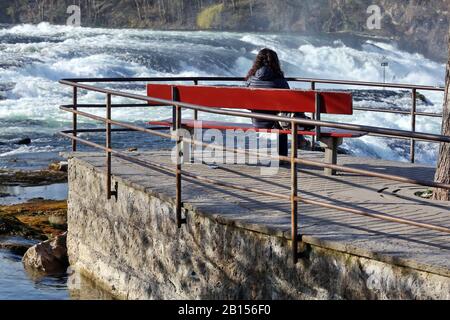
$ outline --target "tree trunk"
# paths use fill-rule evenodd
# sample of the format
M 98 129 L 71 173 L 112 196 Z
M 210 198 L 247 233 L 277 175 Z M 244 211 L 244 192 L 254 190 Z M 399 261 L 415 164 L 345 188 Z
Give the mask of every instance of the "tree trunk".
M 450 143 L 441 143 L 440 154 L 437 166 L 436 175 L 436 181 L 443 183 L 450 184 Z M 450 38 L 449 41 L 449 61 L 447 65 L 446 76 L 446 88 L 444 102 L 443 118 L 442 129 L 442 135 L 450 136 Z M 436 189 L 434 192 L 434 200 L 450 201 L 450 190 Z

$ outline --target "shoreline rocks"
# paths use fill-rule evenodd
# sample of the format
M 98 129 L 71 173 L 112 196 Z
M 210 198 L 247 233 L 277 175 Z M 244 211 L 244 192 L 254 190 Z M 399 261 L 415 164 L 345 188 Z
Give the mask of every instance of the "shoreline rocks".
M 0 145 L 30 145 L 32 142 L 31 138 L 27 137 L 23 137 L 25 138 L 19 138 L 14 140 L 8 141 L 0 141 Z
M 12 215 L 2 215 L 0 210 L 0 236 L 15 236 L 24 238 L 42 240 L 46 239 L 46 236 L 38 231 L 22 222 L 16 217 Z
M 48 168 L 50 171 L 59 172 L 63 172 L 67 173 L 68 171 L 68 162 L 66 161 L 62 161 L 60 162 L 54 162 L 50 164 Z
M 0 206 L 0 250 L 7 250 L 12 253 L 21 256 L 25 269 L 29 275 L 39 277 L 46 275 L 65 273 L 69 264 L 66 245 L 67 215 L 67 201 L 46 200 L 42 198 L 36 198 L 25 203 Z M 37 171 L 22 171 L 0 170 L 0 186 L 21 186 L 25 187 L 42 186 L 58 183 L 67 182 L 67 174 L 63 163 L 59 163 L 57 168 Z M 36 245 L 36 241 L 45 241 Z
M 42 198 L 36 198 L 24 203 L 0 205 L 0 249 L 8 250 L 18 254 L 23 255 L 28 248 L 36 242 L 27 242 L 31 240 L 44 241 L 59 235 L 67 230 L 67 201 L 46 200 Z M 4 170 L 0 169 L 0 186 L 12 187 L 16 186 L 25 187 L 45 186 L 57 183 L 63 183 L 67 181 L 67 172 L 46 170 L 30 171 L 26 171 Z M 0 197 L 7 197 L 11 196 L 6 192 L 0 193 Z
M 22 171 L 24 170 L 6 170 L 0 169 L 0 185 L 5 186 L 22 186 L 22 187 L 47 185 L 51 184 L 67 182 L 67 172 L 60 171 L 46 170 Z
M 31 248 L 36 242 L 32 240 L 28 240 L 20 238 L 14 237 L 0 237 L 0 250 L 6 250 L 14 254 L 19 256 L 23 256 L 29 248 Z
M 0 206 L 0 236 L 17 236 L 30 239 L 43 240 L 56 236 L 67 230 L 67 200 L 60 201 L 36 199 L 26 203 L 6 206 Z

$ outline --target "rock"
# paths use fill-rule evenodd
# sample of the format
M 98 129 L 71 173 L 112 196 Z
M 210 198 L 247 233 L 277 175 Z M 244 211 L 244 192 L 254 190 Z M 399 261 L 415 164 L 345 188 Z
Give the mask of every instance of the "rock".
M 49 165 L 49 170 L 59 172 L 67 172 L 68 170 L 68 163 L 66 162 L 54 162 Z
M 0 221 L 3 221 L 8 229 L 3 235 L 0 230 L 0 238 L 2 235 L 9 236 L 20 236 L 28 238 L 37 239 L 42 241 L 47 240 L 52 237 L 58 235 L 67 230 L 67 201 L 39 200 L 34 199 L 24 203 L 5 206 L 0 206 Z M 16 228 L 11 229 L 13 221 Z M 7 221 L 4 220 L 6 217 Z
M 16 139 L 14 140 L 0 141 L 0 145 L 27 145 L 31 144 L 32 141 L 31 140 L 29 137 L 25 137 L 25 138 Z
M 49 164 L 48 169 L 52 171 L 59 171 L 59 163 L 55 162 L 53 162 Z
M 58 227 L 66 227 L 67 225 L 67 216 L 65 215 L 51 215 L 48 219 L 50 225 Z
M 418 92 L 417 95 L 418 100 L 420 100 L 422 102 L 427 106 L 432 106 L 434 105 L 426 96 L 421 93 Z
M 46 170 L 29 171 L 13 170 L 8 170 L 0 169 L 0 180 L 2 185 L 16 186 L 20 186 L 24 187 L 31 186 L 47 185 L 55 183 L 62 183 L 67 181 L 67 173 L 58 171 Z
M 69 265 L 66 245 L 67 233 L 65 233 L 52 239 L 38 244 L 30 248 L 25 254 L 22 261 L 26 269 L 30 269 L 36 271 L 48 274 L 52 274 L 66 272 Z
M 32 143 L 30 142 L 32 142 L 30 138 L 27 137 L 25 138 L 14 141 L 13 140 L 13 144 L 20 145 L 28 145 Z
M 31 245 L 16 243 L 4 243 L 0 242 L 0 249 L 8 250 L 9 251 L 17 255 L 23 256 L 26 252 L 31 246 Z
M 0 236 L 17 236 L 27 238 L 43 239 L 43 236 L 38 232 L 32 228 L 29 227 L 14 216 L 6 215 L 0 215 Z

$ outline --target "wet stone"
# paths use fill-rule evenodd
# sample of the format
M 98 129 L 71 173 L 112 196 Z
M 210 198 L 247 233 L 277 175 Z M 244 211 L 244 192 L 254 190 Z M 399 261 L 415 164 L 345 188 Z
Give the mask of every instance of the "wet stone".
M 30 269 L 47 274 L 65 273 L 69 265 L 67 253 L 66 241 L 67 233 L 62 234 L 51 240 L 47 240 L 32 247 L 26 252 L 22 260 L 26 269 Z

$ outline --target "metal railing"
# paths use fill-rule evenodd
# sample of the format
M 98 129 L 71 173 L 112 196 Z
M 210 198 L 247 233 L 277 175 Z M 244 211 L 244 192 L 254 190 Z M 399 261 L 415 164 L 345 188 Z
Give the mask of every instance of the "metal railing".
M 317 90 L 319 84 L 334 84 L 343 86 L 369 87 L 411 90 L 411 111 L 361 107 L 354 107 L 353 110 L 372 112 L 397 114 L 400 115 L 410 115 L 411 132 L 416 132 L 416 124 L 417 116 L 428 117 L 442 117 L 442 113 L 422 112 L 417 112 L 417 104 L 418 90 L 427 91 L 444 92 L 446 88 L 440 87 L 419 85 L 370 82 L 339 80 L 292 77 L 285 79 L 289 82 L 300 83 L 309 83 L 311 90 Z M 98 79 L 90 78 L 68 79 L 68 81 L 79 83 L 97 83 L 101 82 L 106 83 L 141 82 L 173 82 L 177 81 L 192 82 L 197 85 L 201 82 L 207 83 L 220 81 L 229 82 L 243 82 L 245 79 L 241 77 L 148 77 L 144 78 L 106 78 Z M 406 139 L 410 140 L 410 162 L 415 164 L 416 146 L 416 139 L 412 138 L 398 137 L 400 139 Z M 383 137 L 391 137 L 388 135 L 369 133 L 369 135 L 373 135 Z M 194 119 L 198 119 L 198 111 L 194 110 Z M 315 139 L 313 136 L 312 147 L 314 147 Z
M 125 79 L 73 79 L 61 80 L 60 83 L 73 87 L 73 105 L 60 106 L 60 109 L 73 114 L 73 125 L 72 130 L 63 130 L 60 134 L 72 140 L 72 150 L 77 151 L 77 142 L 102 150 L 106 153 L 107 183 L 107 198 L 118 197 L 117 190 L 112 190 L 112 184 L 111 159 L 113 155 L 120 158 L 144 167 L 160 169 L 175 176 L 176 194 L 175 204 L 176 218 L 178 227 L 187 222 L 182 216 L 182 179 L 187 178 L 227 188 L 249 192 L 290 201 L 291 207 L 291 226 L 292 258 L 295 263 L 299 260 L 298 245 L 299 236 L 298 225 L 298 202 L 313 205 L 378 219 L 446 233 L 450 233 L 450 228 L 391 216 L 385 214 L 307 199 L 298 195 L 298 165 L 307 165 L 322 168 L 326 168 L 342 172 L 351 173 L 428 187 L 450 190 L 450 185 L 437 182 L 420 180 L 399 176 L 379 173 L 332 164 L 298 158 L 297 148 L 298 144 L 298 125 L 310 125 L 320 127 L 361 131 L 374 135 L 442 143 L 450 143 L 450 137 L 433 134 L 343 123 L 292 118 L 230 110 L 211 108 L 178 101 L 176 85 L 173 86 L 172 96 L 171 100 L 160 99 L 86 84 L 81 82 L 117 82 L 194 81 L 196 85 L 201 81 L 239 81 L 243 78 L 129 78 Z M 290 157 L 269 155 L 240 149 L 232 149 L 222 146 L 210 145 L 192 138 L 184 138 L 181 134 L 183 109 L 194 111 L 194 118 L 198 119 L 198 112 L 274 121 L 290 122 L 292 140 Z M 291 176 L 290 195 L 277 193 L 256 188 L 242 186 L 196 175 L 182 170 L 183 157 L 182 142 L 194 145 L 220 149 L 224 151 L 273 159 L 291 163 Z M 175 168 L 148 160 L 143 160 L 112 148 L 111 132 L 133 131 L 145 133 L 177 141 L 177 159 Z M 111 108 L 144 107 L 150 103 L 165 106 L 172 106 L 174 129 L 173 133 L 160 132 L 160 128 L 146 128 L 124 122 L 111 119 Z M 78 104 L 78 89 L 102 93 L 106 96 L 105 105 Z M 414 96 L 418 89 L 441 91 L 442 88 L 388 84 L 363 83 L 348 81 L 339 81 L 339 84 L 392 87 L 393 88 L 411 88 Z M 78 129 L 78 115 L 103 123 L 106 128 L 98 129 Z M 106 142 L 104 146 L 82 138 L 77 134 L 86 132 L 93 133 L 106 132 Z M 111 96 L 126 98 L 147 103 L 113 105 Z M 310 81 L 312 89 L 316 89 L 316 83 L 338 83 L 334 80 L 289 78 L 290 81 Z M 106 108 L 106 118 L 80 110 L 84 108 Z

